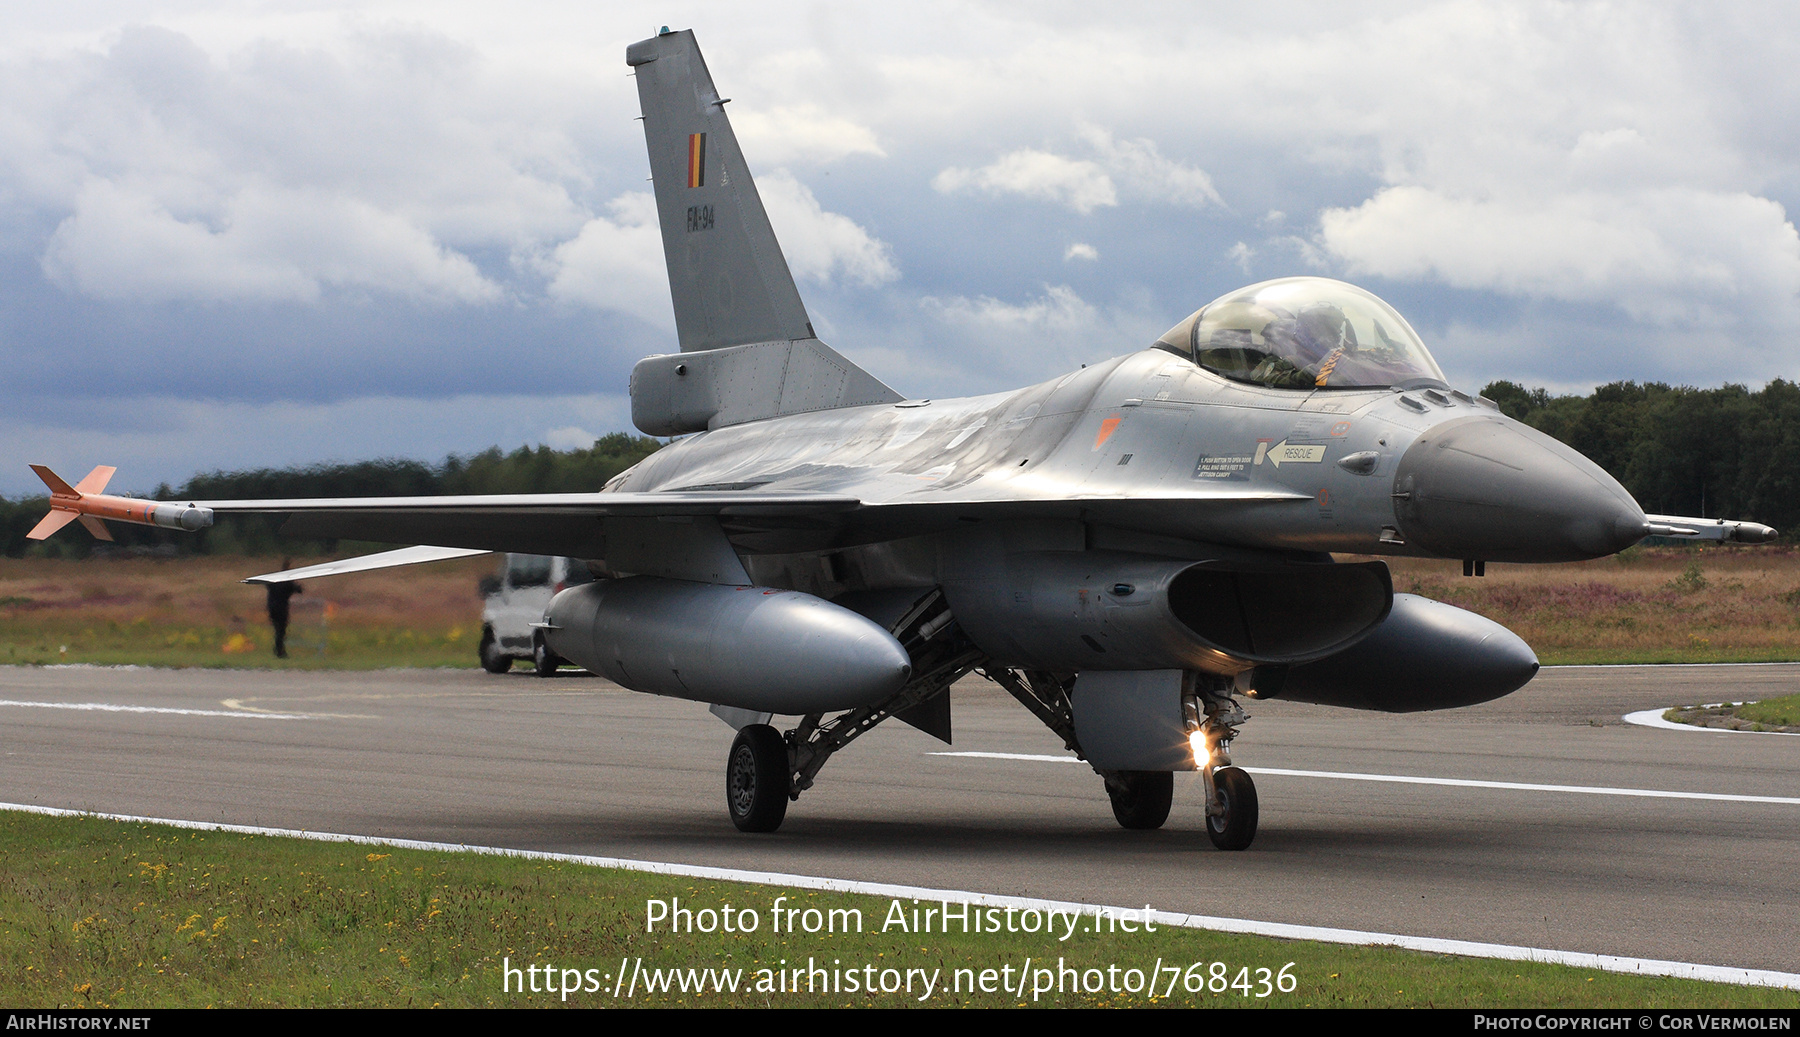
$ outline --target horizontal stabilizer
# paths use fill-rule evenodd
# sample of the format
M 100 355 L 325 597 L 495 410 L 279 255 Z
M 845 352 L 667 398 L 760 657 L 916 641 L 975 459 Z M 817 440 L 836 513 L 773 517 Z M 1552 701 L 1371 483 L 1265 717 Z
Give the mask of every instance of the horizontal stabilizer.
M 478 549 L 415 546 L 400 549 L 250 577 L 241 582 L 255 584 L 275 584 L 328 576 L 487 554 L 492 552 Z

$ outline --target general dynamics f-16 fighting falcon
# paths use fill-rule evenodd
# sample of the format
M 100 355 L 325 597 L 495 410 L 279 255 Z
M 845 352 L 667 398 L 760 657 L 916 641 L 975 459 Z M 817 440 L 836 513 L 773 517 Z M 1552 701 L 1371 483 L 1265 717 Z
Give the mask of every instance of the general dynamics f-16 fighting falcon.
M 286 513 L 285 533 L 423 546 L 264 576 L 265 583 L 500 550 L 586 559 L 598 579 L 559 592 L 535 632 L 540 671 L 565 658 L 632 690 L 702 701 L 738 732 L 726 759 L 727 809 L 740 830 L 771 832 L 833 754 L 890 716 L 951 741 L 951 683 L 973 671 L 1001 685 L 1100 773 L 1122 827 L 1159 828 L 1170 814 L 1175 770 L 1201 772 L 1209 836 L 1222 849 L 1248 847 L 1258 826 L 1256 789 L 1228 751 L 1247 719 L 1239 694 L 1394 712 L 1454 708 L 1516 691 L 1539 669 L 1533 650 L 1509 630 L 1463 609 L 1394 590 L 1382 561 L 1335 562 L 1332 554 L 1444 556 L 1479 577 L 1487 562 L 1555 562 L 1607 556 L 1652 535 L 1761 543 L 1776 533 L 1753 523 L 1647 515 L 1615 479 L 1574 450 L 1499 413 L 1494 403 L 1453 390 L 1409 323 L 1373 294 L 1337 281 L 1297 276 L 1241 288 L 1207 304 L 1144 349 L 1012 392 L 959 400 L 907 399 L 817 339 L 692 33 L 665 31 L 626 50 L 637 79 L 681 352 L 642 359 L 629 380 L 633 421 L 644 433 L 681 438 L 593 493 L 407 498 L 154 502 L 104 496 L 105 466 L 71 486 L 41 466 L 53 509 L 30 535 L 41 539 L 75 518 L 104 538 L 102 518 L 197 530 L 221 514 Z

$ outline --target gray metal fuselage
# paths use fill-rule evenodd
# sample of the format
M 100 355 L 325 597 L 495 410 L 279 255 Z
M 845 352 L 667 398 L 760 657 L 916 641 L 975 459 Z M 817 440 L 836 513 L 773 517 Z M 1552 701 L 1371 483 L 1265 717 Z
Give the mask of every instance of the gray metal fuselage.
M 996 523 L 1012 527 L 998 536 L 1000 550 L 1082 549 L 1109 546 L 1174 557 L 1215 557 L 1222 547 L 1317 560 L 1321 553 L 1439 554 L 1407 540 L 1408 519 L 1397 512 L 1396 483 L 1404 459 L 1435 428 L 1476 418 L 1513 452 L 1499 459 L 1458 450 L 1462 482 L 1487 480 L 1497 473 L 1538 482 L 1538 492 L 1482 502 L 1473 535 L 1498 525 L 1524 530 L 1524 549 L 1505 544 L 1467 556 L 1550 561 L 1607 554 L 1642 536 L 1641 530 L 1622 543 L 1574 544 L 1543 512 L 1597 507 L 1599 524 L 1642 525 L 1642 514 L 1620 486 L 1580 455 L 1461 393 L 1375 389 L 1280 390 L 1225 379 L 1165 349 L 1151 348 L 1007 394 L 827 410 L 719 428 L 680 440 L 609 483 L 607 491 L 750 488 L 768 492 L 827 492 L 860 498 L 865 507 L 815 531 L 758 532 L 753 521 L 727 527 L 759 583 L 817 590 L 817 580 L 782 576 L 754 556 L 839 550 Z M 890 579 L 942 581 L 956 573 L 919 571 L 913 561 Z M 904 520 L 884 519 L 884 505 L 903 505 Z M 913 556 L 935 555 L 953 565 L 959 552 L 928 551 Z M 883 576 L 871 575 L 860 584 L 880 587 Z M 1545 471 L 1527 472 L 1519 454 Z

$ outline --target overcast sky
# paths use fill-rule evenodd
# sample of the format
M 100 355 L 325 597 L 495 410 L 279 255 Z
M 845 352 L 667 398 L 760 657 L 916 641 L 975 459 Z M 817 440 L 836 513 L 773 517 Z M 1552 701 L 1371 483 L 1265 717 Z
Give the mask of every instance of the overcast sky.
M 118 465 L 117 490 L 141 490 L 203 470 L 585 442 L 629 426 L 625 378 L 638 357 L 674 350 L 673 323 L 625 46 L 667 24 L 696 31 L 821 337 L 907 395 L 944 397 L 1008 389 L 1139 348 L 1210 299 L 1252 281 L 1306 272 L 1350 280 L 1381 294 L 1409 317 L 1455 385 L 1472 391 L 1498 377 L 1570 392 L 1625 378 L 1707 386 L 1800 377 L 1800 243 L 1790 217 L 1800 191 L 1800 7 L 1782 4 L 1364 3 L 1360 4 L 796 3 L 117 2 L 86 0 L 0 8 L 0 494 L 40 492 L 25 463 L 46 461 L 72 479 L 99 463 Z

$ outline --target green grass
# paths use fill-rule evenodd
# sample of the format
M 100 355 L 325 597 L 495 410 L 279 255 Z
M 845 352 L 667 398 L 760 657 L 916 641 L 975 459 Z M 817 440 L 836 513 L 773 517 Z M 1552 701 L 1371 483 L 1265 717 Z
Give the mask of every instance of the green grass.
M 1160 997 L 1108 992 L 1023 997 L 1026 1006 L 1075 1006 L 1798 1007 L 1800 993 L 1638 977 L 1586 970 L 1161 928 L 1157 933 L 1083 933 L 1064 941 L 1038 934 L 880 932 L 892 900 L 658 876 L 566 863 L 188 830 L 156 825 L 0 813 L 0 1003 L 40 1007 L 276 1006 L 558 1006 L 560 994 L 503 992 L 503 962 L 521 970 L 541 966 L 594 972 L 604 992 L 574 992 L 567 1005 L 805 1006 L 918 1005 L 904 994 L 666 992 L 614 998 L 612 985 L 622 959 L 649 968 L 744 969 L 746 986 L 755 987 L 758 971 L 815 962 L 828 968 L 921 969 L 946 977 L 1063 960 L 1069 967 L 1153 970 L 1156 962 L 1191 965 L 1204 986 L 1220 961 L 1230 983 L 1240 968 L 1286 971 L 1297 980 L 1292 991 L 1258 998 L 1231 987 Z M 646 902 L 678 898 L 685 907 L 758 911 L 755 933 L 647 932 Z M 862 911 L 864 933 L 772 933 L 770 909 L 784 895 L 788 906 Z M 1016 1006 L 1022 999 L 1001 993 L 945 993 L 941 987 L 928 1005 Z
M 471 667 L 477 665 L 478 623 L 430 630 L 406 626 L 340 626 L 297 625 L 289 628 L 287 660 L 274 658 L 270 628 L 164 624 L 36 617 L 0 619 L 0 664 L 49 665 L 65 663 L 247 669 L 377 669 L 391 667 Z
M 1782 726 L 1800 726 L 1800 694 L 1797 694 L 1748 704 L 1740 707 L 1735 712 L 1742 718 L 1763 724 Z

